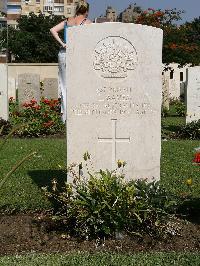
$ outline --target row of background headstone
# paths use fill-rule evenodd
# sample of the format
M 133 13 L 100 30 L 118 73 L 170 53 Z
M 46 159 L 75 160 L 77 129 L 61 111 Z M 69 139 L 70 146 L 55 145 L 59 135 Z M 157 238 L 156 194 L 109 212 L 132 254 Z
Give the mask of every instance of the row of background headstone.
M 57 93 L 58 89 L 58 64 L 56 63 L 9 63 L 7 64 L 8 68 L 8 98 L 12 97 L 16 99 L 17 90 L 20 89 L 19 84 L 19 76 L 22 74 L 35 74 L 40 76 L 40 82 L 44 82 L 44 94 L 46 97 L 46 92 L 48 96 L 48 87 L 46 91 L 45 86 L 45 84 L 46 84 L 50 83 L 50 87 L 54 89 L 49 92 L 49 97 L 57 97 L 56 91 Z
M 170 70 L 163 74 L 163 89 L 162 93 L 163 99 L 162 103 L 163 107 L 169 110 L 169 105 L 171 100 L 180 99 L 180 97 L 183 97 L 186 105 L 187 112 L 186 119 L 186 123 L 192 122 L 200 119 L 200 66 L 195 66 L 197 67 L 185 67 L 184 70 L 180 68 L 177 68 L 174 70 Z M 174 93 L 172 98 L 170 87 L 170 80 L 172 85 L 174 85 L 173 88 L 177 90 L 173 90 Z M 176 78 L 175 80 L 170 79 L 170 75 L 171 75 L 171 79 L 175 74 Z M 172 71 L 173 71 L 173 75 L 172 76 Z
M 198 67 L 178 68 L 178 64 L 170 65 L 170 70 L 163 72 L 163 107 L 169 109 L 170 100 L 180 98 L 180 96 L 185 94 L 185 97 L 187 101 L 187 122 L 199 119 L 199 105 L 198 101 L 200 96 L 199 95 L 199 79 L 200 68 Z M 17 79 L 12 77 L 8 77 L 8 98 L 13 97 L 15 100 L 16 96 L 16 89 L 19 88 L 20 102 L 29 101 L 34 95 L 34 98 L 38 99 L 42 96 L 44 97 L 57 99 L 58 95 L 58 82 L 57 78 L 45 78 L 43 81 L 43 87 L 42 91 L 40 90 L 41 86 L 40 82 L 41 80 L 38 74 L 25 73 L 18 75 Z M 1 82 L 0 109 L 0 116 L 6 118 L 7 116 L 7 112 L 2 110 L 7 109 L 5 102 L 6 96 L 5 89 L 7 86 L 7 76 L 6 67 L 4 64 L 0 64 L 1 68 L 0 77 Z M 188 79 L 187 76 L 187 68 L 188 70 Z M 187 86 L 189 88 L 186 90 Z
M 18 99 L 20 104 L 23 104 L 24 102 L 28 102 L 33 98 L 39 102 L 41 97 L 43 97 L 51 99 L 58 99 L 58 80 L 54 78 L 48 78 L 44 79 L 43 84 L 44 85 L 41 85 L 40 80 L 40 75 L 36 74 L 26 73 L 18 75 Z
M 36 73 L 24 73 L 16 75 L 16 77 L 13 77 L 13 72 L 20 72 L 17 68 L 17 64 L 0 64 L 0 118 L 7 120 L 8 118 L 8 101 L 10 97 L 16 100 L 16 95 L 18 91 L 18 99 L 20 104 L 27 102 L 34 98 L 39 101 L 41 97 L 52 99 L 56 99 L 59 97 L 58 92 L 58 78 L 45 78 L 41 80 L 41 76 L 43 78 L 46 72 L 46 77 L 48 74 L 54 76 L 53 72 L 55 72 L 57 68 L 57 64 L 45 64 L 47 65 L 40 64 L 44 67 L 42 76 Z M 9 66 L 13 67 L 11 71 L 9 71 Z M 39 71 L 35 65 L 35 70 L 37 70 L 32 72 Z M 33 65 L 30 64 L 30 65 L 33 70 Z M 42 81 L 43 85 L 41 87 L 41 82 Z M 57 76 L 56 72 L 55 76 Z
M 40 81 L 44 81 L 46 83 L 50 82 L 52 87 L 56 87 L 56 79 L 58 79 L 58 64 L 36 64 L 38 65 L 30 64 L 8 64 L 8 97 L 16 98 L 16 90 L 20 88 L 18 82 L 20 73 L 21 74 L 27 73 L 36 74 L 40 75 Z M 164 78 L 164 82 L 169 84 L 164 84 L 163 89 L 169 86 L 169 99 L 176 99 L 180 97 L 184 92 L 186 84 L 186 72 L 187 66 L 180 68 L 179 69 L 178 64 L 169 64 L 169 71 L 163 71 Z M 56 96 L 56 92 L 51 91 L 49 97 L 51 97 L 51 93 L 54 93 L 52 97 Z M 44 95 L 48 97 L 48 92 Z M 163 70 L 165 67 L 163 65 Z M 47 78 L 47 82 L 45 81 Z

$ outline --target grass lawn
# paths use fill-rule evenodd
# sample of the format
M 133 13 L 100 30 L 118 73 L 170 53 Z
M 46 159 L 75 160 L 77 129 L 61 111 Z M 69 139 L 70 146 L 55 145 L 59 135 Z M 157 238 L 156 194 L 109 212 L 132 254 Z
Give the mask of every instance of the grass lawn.
M 60 169 L 64 168 L 66 161 L 66 144 L 65 139 L 10 139 L 3 149 L 0 153 L 0 168 L 1 170 L 0 179 L 19 161 L 26 155 L 37 150 L 37 155 L 22 165 L 8 180 L 0 191 L 0 210 L 17 211 L 34 211 L 48 209 L 51 207 L 51 203 L 44 197 L 41 187 L 49 185 L 51 179 L 66 180 L 66 174 Z M 47 265 L 51 266 L 62 265 L 103 266 L 110 265 L 129 266 L 127 265 L 150 266 L 159 265 L 196 266 L 200 265 L 200 253 L 141 253 L 133 254 L 116 254 L 102 253 L 90 254 L 86 253 L 64 254 L 51 254 L 47 255 L 37 254 L 8 256 L 0 257 L 0 265 L 25 265 L 29 266 L 36 265 Z M 196 166 L 192 164 L 194 148 L 200 146 L 200 141 L 179 140 L 162 141 L 161 174 L 161 182 L 172 192 L 178 194 L 185 193 L 190 193 L 195 198 L 200 198 L 200 166 Z M 163 119 L 163 125 L 166 133 L 177 131 L 179 125 L 186 123 L 184 118 L 174 117 L 168 117 Z M 193 182 L 191 189 L 187 188 L 186 181 L 188 178 L 192 178 Z
M 193 158 L 194 154 L 194 148 L 200 145 L 200 141 L 182 140 L 176 141 L 170 140 L 172 141 L 163 141 L 162 144 L 161 170 L 161 179 L 162 183 L 174 193 L 188 192 L 192 193 L 193 197 L 200 197 L 200 166 L 194 165 L 192 163 Z M 190 191 L 186 185 L 186 180 L 192 178 L 193 182 Z
M 167 133 L 169 134 L 170 133 L 179 131 L 180 127 L 184 125 L 185 125 L 185 121 L 186 121 L 185 117 L 164 117 L 166 118 L 162 118 L 162 126 L 163 132 L 167 134 Z
M 0 161 L 1 177 L 8 172 L 16 162 L 32 151 L 38 151 L 37 155 L 26 163 L 12 175 L 0 192 L 0 209 L 4 209 L 20 211 L 31 210 L 47 209 L 51 206 L 49 201 L 42 194 L 41 187 L 49 184 L 51 179 L 56 178 L 62 180 L 66 178 L 65 174 L 60 170 L 60 166 L 64 167 L 66 160 L 66 143 L 64 139 L 10 139 L 0 154 Z M 174 193 L 189 192 L 185 182 L 189 178 L 193 178 L 193 183 L 191 191 L 194 197 L 199 197 L 200 193 L 200 185 L 199 181 L 200 177 L 200 167 L 192 164 L 193 154 L 194 148 L 200 145 L 199 141 L 185 141 L 171 140 L 162 142 L 161 176 L 161 181 Z
M 173 265 L 178 266 L 200 266 L 200 254 L 194 253 L 195 254 L 189 253 L 184 254 L 182 253 L 179 254 L 175 253 L 143 253 L 126 255 L 120 254 L 110 254 L 106 253 L 102 254 L 97 254 L 93 255 L 83 253 L 85 254 L 58 255 L 60 254 L 44 255 L 38 255 L 16 256 L 4 257 L 0 258 L 0 265 L 15 265 L 22 266 L 43 265 L 53 266 L 62 265 L 68 265 L 73 266 L 77 265 L 86 266 L 131 266 L 137 265 L 138 266 L 154 266 L 156 265 L 169 266 Z
M 59 179 L 64 177 L 62 171 L 60 171 L 60 166 L 63 167 L 66 161 L 66 145 L 64 139 L 10 139 L 0 154 L 0 161 L 1 177 L 8 172 L 16 162 L 20 161 L 23 157 L 33 151 L 37 151 L 37 155 L 22 165 L 10 178 L 3 187 L 3 188 L 0 192 L 1 195 L 0 200 L 0 209 L 18 210 L 22 211 L 27 210 L 31 210 L 46 209 L 50 207 L 50 203 L 43 195 L 40 188 L 49 184 L 50 180 L 55 177 Z

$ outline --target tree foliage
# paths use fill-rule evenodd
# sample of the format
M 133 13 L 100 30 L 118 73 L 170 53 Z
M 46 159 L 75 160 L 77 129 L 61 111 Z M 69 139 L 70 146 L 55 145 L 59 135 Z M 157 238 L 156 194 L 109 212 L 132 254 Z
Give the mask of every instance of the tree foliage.
M 184 65 L 190 63 L 193 65 L 199 65 L 200 63 L 200 17 L 195 19 L 191 22 L 188 22 L 182 25 L 178 25 L 175 23 L 181 20 L 181 16 L 183 12 L 175 9 L 167 10 L 155 10 L 150 8 L 147 10 L 142 12 L 139 17 L 135 21 L 135 23 L 157 27 L 162 29 L 164 34 L 163 57 L 163 63 L 170 63 L 174 62 Z
M 31 12 L 28 16 L 21 16 L 18 21 L 17 29 L 10 27 L 8 29 L 8 46 L 7 43 L 7 33 L 6 29 L 0 31 L 0 49 L 6 47 L 8 48 L 8 52 L 12 54 L 14 58 L 14 62 L 33 63 L 50 63 L 57 62 L 57 57 L 59 46 L 49 32 L 50 28 L 57 24 L 64 19 L 59 16 L 49 15 L 51 16 L 46 16 L 41 13 L 38 16 Z M 170 63 L 175 62 L 184 65 L 189 63 L 193 65 L 200 65 L 200 17 L 193 20 L 192 22 L 188 22 L 182 25 L 177 25 L 181 20 L 182 11 L 174 9 L 166 10 L 155 10 L 149 7 L 149 9 L 141 12 L 134 22 L 135 23 L 161 28 L 164 33 L 163 58 L 163 63 Z
M 8 42 L 7 46 L 8 50 L 14 57 L 14 62 L 33 63 L 50 63 L 57 62 L 57 57 L 59 46 L 52 37 L 50 33 L 50 28 L 62 21 L 64 19 L 59 16 L 53 16 L 55 15 L 47 16 L 43 15 L 41 12 L 38 16 L 31 12 L 28 16 L 21 16 L 18 20 L 18 25 L 16 29 L 9 27 L 8 30 Z M 7 42 L 6 38 L 7 34 L 5 29 L 2 33 L 2 38 L 4 41 L 4 48 Z

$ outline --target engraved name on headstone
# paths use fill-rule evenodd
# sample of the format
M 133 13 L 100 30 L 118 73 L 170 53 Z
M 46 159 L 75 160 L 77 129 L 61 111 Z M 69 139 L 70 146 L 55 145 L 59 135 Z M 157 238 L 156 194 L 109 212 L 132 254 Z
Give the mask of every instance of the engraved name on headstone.
M 160 178 L 161 122 L 162 78 L 162 30 L 156 28 L 140 25 L 117 23 L 105 23 L 103 24 L 95 24 L 69 29 L 69 42 L 67 48 L 67 155 L 68 165 L 74 162 L 79 162 L 83 160 L 83 154 L 87 151 L 92 155 L 94 170 L 105 169 L 115 170 L 118 160 L 126 161 L 125 174 L 127 179 L 147 178 L 151 180 Z
M 36 74 L 28 73 L 23 73 L 25 74 L 20 74 L 18 77 L 18 95 L 19 103 L 22 104 L 26 102 L 30 102 L 30 100 L 34 99 L 38 102 L 39 102 L 41 97 L 40 84 L 40 75 Z
M 43 82 L 42 95 L 44 97 L 50 99 L 58 99 L 58 79 L 56 78 L 45 78 Z
M 198 120 L 200 119 L 200 66 L 195 66 L 197 67 L 192 67 L 188 68 L 187 73 L 187 96 L 186 100 L 187 108 L 187 112 L 186 121 L 187 123 Z
M 7 68 L 6 64 L 0 64 L 0 81 L 1 79 L 0 86 L 0 118 L 2 118 L 6 120 L 8 120 L 8 103 L 7 86 Z

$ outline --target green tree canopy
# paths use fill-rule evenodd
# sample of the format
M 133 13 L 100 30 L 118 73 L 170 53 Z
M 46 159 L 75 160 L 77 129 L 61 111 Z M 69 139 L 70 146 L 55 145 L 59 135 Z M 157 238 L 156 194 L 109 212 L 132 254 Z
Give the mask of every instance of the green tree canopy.
M 8 29 L 8 51 L 11 52 L 15 59 L 14 62 L 33 63 L 50 63 L 57 62 L 57 56 L 59 48 L 59 44 L 54 40 L 50 33 L 50 28 L 62 21 L 65 17 L 56 16 L 52 15 L 46 16 L 41 13 L 38 16 L 31 12 L 28 16 L 21 16 L 18 20 L 18 24 L 17 29 L 10 27 Z M 4 29 L 2 33 L 2 40 L 3 38 L 6 44 L 6 29 Z
M 135 21 L 135 23 L 157 27 L 163 29 L 164 36 L 163 53 L 163 62 L 168 64 L 174 62 L 178 63 L 181 65 L 183 65 L 191 63 L 193 65 L 199 65 L 200 63 L 200 18 L 195 18 L 192 22 L 188 22 L 181 25 L 177 25 L 176 22 L 181 20 L 181 14 L 184 12 L 175 9 L 167 10 L 155 10 L 150 8 L 149 10 L 143 11 L 140 15 Z

